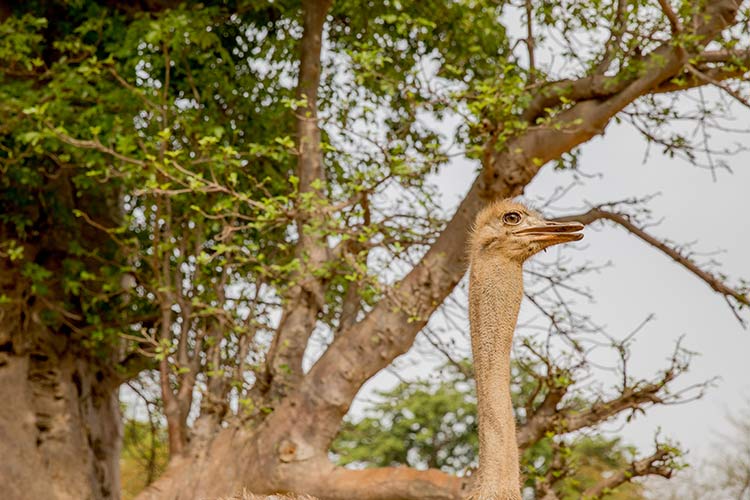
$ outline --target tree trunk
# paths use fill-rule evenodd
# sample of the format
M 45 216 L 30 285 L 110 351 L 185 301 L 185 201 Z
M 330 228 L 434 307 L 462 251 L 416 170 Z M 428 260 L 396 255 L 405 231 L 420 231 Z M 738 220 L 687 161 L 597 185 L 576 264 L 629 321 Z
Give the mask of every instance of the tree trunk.
M 104 373 L 95 364 L 79 357 L 70 351 L 66 335 L 50 331 L 21 312 L 18 317 L 27 327 L 23 329 L 21 339 L 35 339 L 32 345 L 22 345 L 18 336 L 12 335 L 5 317 L 0 328 L 0 402 L 0 467 L 0 477 L 3 483 L 1 497 L 6 500 L 39 499 L 59 500 L 118 499 L 120 495 L 119 470 L 119 456 L 121 437 L 121 421 L 116 385 L 107 383 Z
M 105 258 L 115 259 L 109 236 L 88 224 L 66 220 L 64 210 L 80 209 L 94 214 L 99 223 L 113 227 L 119 216 L 119 196 L 116 189 L 100 189 L 95 194 L 76 191 L 74 184 L 64 173 L 59 173 L 33 195 L 42 200 L 24 215 L 32 219 L 34 229 L 22 239 L 10 223 L 0 225 L 0 241 L 16 240 L 23 250 L 21 259 L 0 255 L 0 499 L 5 500 L 104 500 L 120 498 L 119 461 L 122 434 L 118 389 L 123 377 L 116 369 L 118 339 L 97 343 L 87 337 L 88 325 L 78 298 L 65 290 L 66 263 L 75 259 L 89 272 L 98 273 L 101 264 L 93 259 L 81 258 L 69 249 L 72 241 L 87 249 L 94 249 Z M 44 269 L 50 274 L 42 282 L 44 290 L 35 289 L 34 280 L 27 272 L 29 263 Z

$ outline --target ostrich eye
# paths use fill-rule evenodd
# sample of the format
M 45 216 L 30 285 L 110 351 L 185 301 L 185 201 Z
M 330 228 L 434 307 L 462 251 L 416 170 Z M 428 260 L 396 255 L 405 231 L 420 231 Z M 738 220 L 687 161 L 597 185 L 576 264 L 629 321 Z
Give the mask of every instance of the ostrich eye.
M 520 223 L 521 219 L 521 214 L 517 212 L 509 212 L 505 214 L 504 214 L 502 219 L 505 224 L 514 225 L 516 225 Z

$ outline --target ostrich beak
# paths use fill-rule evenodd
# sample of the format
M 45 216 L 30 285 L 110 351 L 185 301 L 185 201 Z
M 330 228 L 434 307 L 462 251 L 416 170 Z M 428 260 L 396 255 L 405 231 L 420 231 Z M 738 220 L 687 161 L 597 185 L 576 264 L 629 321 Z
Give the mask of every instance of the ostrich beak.
M 529 238 L 533 241 L 543 242 L 547 246 L 573 241 L 581 240 L 584 236 L 580 231 L 584 228 L 583 224 L 576 222 L 555 222 L 542 220 L 533 225 L 514 232 L 515 235 L 531 237 Z

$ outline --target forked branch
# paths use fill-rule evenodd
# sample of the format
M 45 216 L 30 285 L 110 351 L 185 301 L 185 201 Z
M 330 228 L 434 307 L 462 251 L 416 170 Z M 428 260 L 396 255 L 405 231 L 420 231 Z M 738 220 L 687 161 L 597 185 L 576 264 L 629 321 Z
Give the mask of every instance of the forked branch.
M 542 166 L 602 132 L 612 118 L 639 97 L 652 91 L 684 71 L 686 55 L 675 49 L 671 43 L 666 42 L 643 58 L 637 73 L 625 72 L 615 83 L 619 89 L 600 98 L 578 102 L 555 117 L 553 123 L 532 127 L 511 139 L 499 150 L 488 143 L 483 160 L 482 173 L 468 192 L 452 219 L 419 262 L 363 319 L 338 335 L 305 377 L 295 396 L 294 403 L 315 412 L 318 417 L 313 425 L 301 426 L 299 432 L 309 437 L 312 446 L 325 451 L 338 430 L 340 421 L 363 383 L 410 348 L 417 334 L 463 276 L 466 270 L 464 245 L 475 215 L 489 198 L 518 196 Z M 700 50 L 723 30 L 734 23 L 739 6 L 738 2 L 723 1 L 707 4 L 704 19 L 692 32 L 700 41 L 695 50 Z M 280 412 L 270 418 L 284 418 Z
M 660 7 L 667 18 L 670 24 L 671 29 L 673 34 L 679 34 L 682 30 L 682 26 L 680 21 L 673 9 L 668 0 L 659 0 Z

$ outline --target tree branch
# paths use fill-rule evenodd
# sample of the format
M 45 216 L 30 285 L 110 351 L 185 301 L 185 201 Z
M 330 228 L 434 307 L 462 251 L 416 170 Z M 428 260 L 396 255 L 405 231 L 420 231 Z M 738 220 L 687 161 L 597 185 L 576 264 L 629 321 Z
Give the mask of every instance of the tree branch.
M 557 218 L 560 221 L 576 221 L 586 225 L 602 219 L 611 221 L 619 225 L 648 244 L 656 248 L 702 280 L 714 290 L 727 298 L 731 298 L 745 306 L 750 306 L 750 297 L 727 285 L 719 278 L 702 269 L 694 262 L 678 250 L 671 247 L 664 242 L 656 238 L 637 226 L 625 215 L 605 210 L 598 207 L 594 207 L 585 213 Z M 740 323 L 745 324 L 740 318 Z
M 546 407 L 541 407 L 528 419 L 526 423 L 518 427 L 517 438 L 519 448 L 524 450 L 539 440 L 549 431 L 555 430 L 565 434 L 601 423 L 628 409 L 638 409 L 647 404 L 654 404 L 663 403 L 663 399 L 659 394 L 674 377 L 674 376 L 651 383 L 644 384 L 640 387 L 627 388 L 618 396 L 610 400 L 598 402 L 585 411 L 580 411 L 570 408 L 560 408 L 556 405 L 550 409 Z
M 736 100 L 746 107 L 750 108 L 750 101 L 741 95 L 739 93 L 722 82 L 703 72 L 691 65 L 687 66 L 688 71 L 697 77 L 697 79 L 709 84 L 711 84 L 724 91 Z
M 625 471 L 619 471 L 606 478 L 584 491 L 582 498 L 588 500 L 597 500 L 601 498 L 609 491 L 621 485 L 630 481 L 634 478 L 649 475 L 658 475 L 666 478 L 670 478 L 675 468 L 673 462 L 676 455 L 676 451 L 668 447 L 658 446 L 656 450 L 652 455 L 636 461 Z
M 146 162 L 121 154 L 113 149 L 102 144 L 98 139 L 88 140 L 82 140 L 73 138 L 55 127 L 49 122 L 45 122 L 45 124 L 52 133 L 60 140 L 65 143 L 78 148 L 95 150 L 106 154 L 114 158 L 127 163 L 142 167 L 146 167 Z
M 533 9 L 531 0 L 526 0 L 525 4 L 526 14 L 526 26 L 527 32 L 526 43 L 529 59 L 529 83 L 533 84 L 535 80 L 536 67 L 535 58 L 535 42 L 533 30 Z
M 625 18 L 627 14 L 627 0 L 618 0 L 612 26 L 610 30 L 610 37 L 606 43 L 602 60 L 595 68 L 594 73 L 602 75 L 608 70 L 621 44 L 622 38 L 624 31 Z
M 671 29 L 673 34 L 677 34 L 682 31 L 682 27 L 679 19 L 672 8 L 668 0 L 659 0 L 660 7 L 665 15 L 669 21 Z
M 302 360 L 310 336 L 315 326 L 318 313 L 324 305 L 324 284 L 315 273 L 328 259 L 328 250 L 325 239 L 315 232 L 321 223 L 316 201 L 325 198 L 324 185 L 325 179 L 321 146 L 321 135 L 318 123 L 317 99 L 320 82 L 322 39 L 325 19 L 332 0 L 308 0 L 303 2 L 304 31 L 300 46 L 301 53 L 297 92 L 298 101 L 305 103 L 296 110 L 298 159 L 297 170 L 299 180 L 296 224 L 299 237 L 295 252 L 297 258 L 301 264 L 300 269 L 291 279 L 294 283 L 285 294 L 282 315 L 279 326 L 267 356 L 267 370 L 270 381 L 270 397 L 275 398 L 281 396 L 297 385 L 302 375 Z
M 704 74 L 706 78 L 701 78 L 691 72 L 687 71 L 680 75 L 661 84 L 647 94 L 662 94 L 687 90 L 711 84 L 717 84 L 713 82 L 723 82 L 729 80 L 744 78 L 748 71 L 747 69 L 739 68 L 735 67 L 731 69 L 727 69 L 722 67 L 713 68 L 698 66 L 697 68 Z
M 543 437 L 546 432 L 551 429 L 557 413 L 559 404 L 567 392 L 568 386 L 557 386 L 549 389 L 542 402 L 536 409 L 531 411 L 527 407 L 527 419 L 525 423 L 517 427 L 516 437 L 519 449 L 524 450 Z
M 542 88 L 522 115 L 523 119 L 532 124 L 549 109 L 560 105 L 564 99 L 578 102 L 595 99 L 606 99 L 623 90 L 627 82 L 618 76 L 605 76 L 601 74 L 595 74 L 590 76 L 575 80 L 562 80 L 549 83 Z M 651 94 L 660 94 L 681 91 L 713 83 L 706 78 L 702 79 L 690 72 L 680 73 L 652 88 L 645 89 L 642 95 Z M 750 51 L 739 51 L 735 52 L 717 51 L 703 53 L 695 58 L 706 63 L 731 63 L 733 57 L 736 62 L 742 62 L 746 64 L 750 61 Z M 701 71 L 713 80 L 720 82 L 727 80 L 741 78 L 749 71 L 746 67 L 733 67 L 729 69 L 721 67 L 705 67 L 698 65 Z
M 523 119 L 532 124 L 549 109 L 560 105 L 563 99 L 579 102 L 584 100 L 608 98 L 622 91 L 631 82 L 620 74 L 606 77 L 601 68 L 592 75 L 575 80 L 569 79 L 551 82 L 543 86 L 522 115 Z M 711 78 L 718 81 L 741 77 L 748 72 L 747 66 L 750 62 L 750 49 L 739 49 L 735 50 L 715 50 L 702 52 L 695 55 L 695 63 L 700 70 L 708 73 Z M 666 81 L 656 87 L 644 90 L 644 94 L 673 92 L 704 85 L 710 82 L 696 78 L 692 74 L 675 75 L 680 82 Z M 715 64 L 726 63 L 741 66 L 728 69 L 717 67 L 701 67 L 705 63 Z M 674 17 L 680 30 L 679 21 L 666 0 L 660 0 Z M 714 31 L 704 24 L 703 32 L 709 33 Z M 680 48 L 672 49 L 679 54 L 685 52 Z M 715 5 L 716 10 L 721 12 L 721 6 Z M 666 45 L 659 48 L 664 51 Z
M 333 500 L 349 500 L 355 498 L 359 500 L 460 500 L 468 490 L 469 482 L 468 478 L 460 478 L 435 469 L 421 470 L 405 467 L 389 467 L 359 470 L 351 470 L 338 466 L 323 482 L 319 491 L 313 490 L 308 493 Z
M 541 439 L 550 431 L 559 435 L 598 425 L 627 410 L 634 412 L 643 411 L 645 405 L 656 404 L 666 405 L 679 403 L 699 398 L 703 395 L 703 389 L 711 384 L 712 380 L 674 392 L 670 391 L 669 384 L 688 369 L 690 359 L 683 356 L 687 354 L 678 342 L 672 355 L 670 365 L 659 377 L 652 381 L 644 380 L 630 382 L 627 373 L 627 339 L 617 342 L 613 341 L 613 345 L 621 354 L 622 386 L 618 395 L 607 400 L 600 398 L 584 411 L 574 403 L 557 407 L 570 386 L 555 386 L 554 382 L 559 372 L 549 374 L 542 379 L 548 387 L 555 388 L 533 412 L 528 409 L 526 422 L 517 428 L 517 441 L 520 449 L 524 450 Z M 640 326 L 631 335 L 639 331 Z M 552 404 L 545 404 L 549 399 Z M 689 397 L 685 395 L 694 391 Z M 547 362 L 541 355 L 543 361 Z
M 711 63 L 730 63 L 747 64 L 750 59 L 750 49 L 740 49 L 732 50 L 725 49 L 721 50 L 704 51 L 695 58 L 700 62 Z

